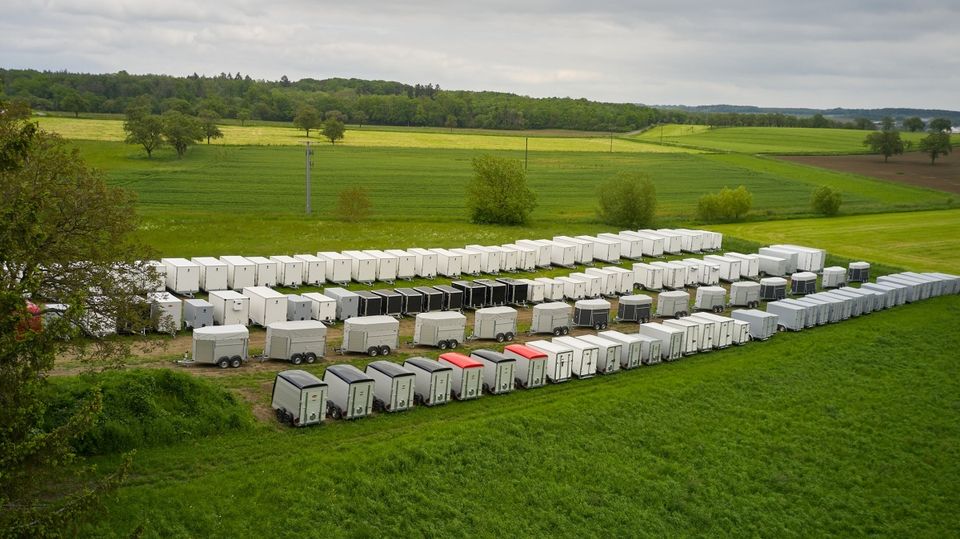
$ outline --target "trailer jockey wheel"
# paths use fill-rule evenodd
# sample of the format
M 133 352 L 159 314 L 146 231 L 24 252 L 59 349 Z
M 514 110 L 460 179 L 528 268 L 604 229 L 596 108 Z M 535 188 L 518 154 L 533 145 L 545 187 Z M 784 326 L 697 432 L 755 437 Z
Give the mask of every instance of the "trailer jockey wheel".
M 317 358 L 316 354 L 312 353 L 308 353 L 304 356 L 305 358 L 306 363 L 311 364 L 315 362 Z
M 372 346 L 368 348 L 367 352 L 370 357 L 376 357 L 378 354 L 378 348 L 374 346 Z
M 230 362 L 228 357 L 225 356 L 218 359 L 217 364 L 221 369 L 225 369 L 229 367 Z
M 299 365 L 301 364 L 303 360 L 303 356 L 301 354 L 297 353 L 298 354 L 293 354 L 290 359 L 290 362 L 294 365 Z
M 380 354 L 385 356 L 390 354 L 391 353 L 391 349 L 388 345 L 384 345 L 380 347 Z
M 557 327 L 553 329 L 553 335 L 558 336 L 562 335 L 562 329 L 559 327 Z
M 501 343 L 504 342 L 505 338 L 504 334 L 502 333 L 498 333 L 495 338 L 497 342 Z
M 438 342 L 438 348 L 441 350 L 445 350 L 448 348 L 448 344 L 447 341 L 442 341 Z
M 568 335 L 570 331 L 570 328 L 566 326 L 562 327 L 562 334 L 564 335 Z
M 505 336 L 506 340 L 509 341 L 513 341 L 514 337 L 515 337 L 514 333 L 510 332 L 507 332 Z
M 241 366 L 243 359 L 239 356 L 233 356 L 230 362 L 230 366 L 234 368 L 238 368 Z
M 451 339 L 448 344 L 450 349 L 454 349 L 458 347 L 459 346 L 459 342 L 455 339 Z

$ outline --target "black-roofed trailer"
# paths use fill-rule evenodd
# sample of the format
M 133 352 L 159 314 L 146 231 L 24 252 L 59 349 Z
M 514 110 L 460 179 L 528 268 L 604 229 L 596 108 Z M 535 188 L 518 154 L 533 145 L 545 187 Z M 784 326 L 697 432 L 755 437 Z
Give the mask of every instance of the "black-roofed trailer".
M 288 370 L 279 372 L 275 378 L 272 395 L 272 407 L 275 411 L 277 419 L 282 423 L 288 423 L 292 426 L 301 427 L 321 423 L 326 415 L 326 408 L 328 387 L 326 383 L 310 373 L 302 370 Z
M 395 363 L 384 360 L 378 360 L 368 364 L 366 368 L 366 374 L 375 381 L 374 390 L 374 409 L 379 411 L 394 412 L 403 411 L 413 407 L 414 399 L 416 375 L 411 371 Z
M 323 380 L 328 386 L 328 392 L 327 413 L 334 419 L 352 419 L 364 417 L 370 414 L 373 405 L 375 381 L 370 377 L 352 365 L 346 364 L 328 366 L 325 371 Z

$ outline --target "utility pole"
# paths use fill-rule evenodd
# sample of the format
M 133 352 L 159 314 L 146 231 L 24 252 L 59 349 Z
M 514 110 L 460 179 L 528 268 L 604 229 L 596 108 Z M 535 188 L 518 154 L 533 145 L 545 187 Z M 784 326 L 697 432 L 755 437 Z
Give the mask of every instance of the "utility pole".
M 614 152 L 613 151 L 613 132 L 610 132 L 610 153 Z
M 526 172 L 528 165 L 528 153 L 529 141 L 529 137 L 525 137 L 525 152 L 524 165 L 524 169 Z
M 306 187 L 305 191 L 306 195 L 306 213 L 308 216 L 312 214 L 311 193 L 311 174 L 312 156 L 313 152 L 310 146 L 310 142 L 306 141 L 305 162 L 305 177 Z

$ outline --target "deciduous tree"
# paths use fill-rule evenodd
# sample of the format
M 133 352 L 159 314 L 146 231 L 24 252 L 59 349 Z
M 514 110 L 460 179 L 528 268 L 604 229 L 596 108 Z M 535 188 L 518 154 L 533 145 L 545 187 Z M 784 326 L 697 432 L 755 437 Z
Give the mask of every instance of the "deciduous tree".
M 240 122 L 242 127 L 245 126 L 245 122 L 250 120 L 251 114 L 249 109 L 243 108 L 245 109 L 240 109 L 237 113 L 237 118 Z
M 930 121 L 928 125 L 930 131 L 936 133 L 945 132 L 949 132 L 952 127 L 952 121 L 948 118 L 935 118 Z
M 952 146 L 949 133 L 936 132 L 928 135 L 922 139 L 919 144 L 919 150 L 931 156 L 931 165 L 935 164 L 936 159 L 943 155 L 949 154 L 952 150 Z
M 735 189 L 723 188 L 719 193 L 702 195 L 698 201 L 697 215 L 700 220 L 710 222 L 726 222 L 739 220 L 746 216 L 752 206 L 752 194 L 742 185 Z
M 125 141 L 130 144 L 137 144 L 142 146 L 148 154 L 148 158 L 152 157 L 152 152 L 164 144 L 163 131 L 163 123 L 160 117 L 151 113 L 148 107 L 142 106 L 133 106 L 128 108 L 123 126 L 126 136 Z
M 163 114 L 162 120 L 164 140 L 176 150 L 178 158 L 182 158 L 189 146 L 195 143 L 202 141 L 204 137 L 204 131 L 202 125 L 196 118 L 184 114 L 176 110 L 169 110 Z
M 865 146 L 869 147 L 872 153 L 881 154 L 884 156 L 884 162 L 887 162 L 890 156 L 903 154 L 904 150 L 904 144 L 899 132 L 895 131 L 879 131 L 868 134 L 863 143 Z
M 905 119 L 903 123 L 904 128 L 911 132 L 916 132 L 923 131 L 925 127 L 925 123 L 923 121 L 920 117 L 915 116 Z
M 216 122 L 220 119 L 220 115 L 213 111 L 209 110 L 204 110 L 200 112 L 199 117 L 204 136 L 206 137 L 207 143 L 209 146 L 211 138 L 219 139 L 223 137 L 223 134 Z
M 293 120 L 293 125 L 298 128 L 305 130 L 307 138 L 308 136 L 309 138 L 311 130 L 320 127 L 322 121 L 319 113 L 316 108 L 308 105 L 299 109 Z
M 474 176 L 467 186 L 467 206 L 472 222 L 482 224 L 520 225 L 526 223 L 536 206 L 536 194 L 527 186 L 526 173 L 520 161 L 495 157 L 487 154 L 473 159 Z
M 823 186 L 818 187 L 814 190 L 811 199 L 811 204 L 814 211 L 829 216 L 837 215 L 842 202 L 842 196 L 840 191 L 829 186 Z
M 335 117 L 328 118 L 323 124 L 322 133 L 333 145 L 338 140 L 344 139 L 345 129 L 345 125 L 342 121 Z
M 622 172 L 599 187 L 599 217 L 604 223 L 624 228 L 638 229 L 648 227 L 652 225 L 657 203 L 655 186 L 650 178 L 646 174 Z

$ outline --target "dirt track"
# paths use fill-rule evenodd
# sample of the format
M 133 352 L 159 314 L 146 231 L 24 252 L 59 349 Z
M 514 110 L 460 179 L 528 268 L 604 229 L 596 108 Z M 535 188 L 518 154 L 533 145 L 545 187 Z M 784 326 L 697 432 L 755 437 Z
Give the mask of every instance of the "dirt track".
M 914 152 L 892 157 L 885 164 L 882 156 L 872 155 L 820 156 L 781 156 L 780 159 L 843 172 L 855 173 L 885 180 L 960 194 L 960 151 L 938 158 L 935 165 L 931 166 L 929 156 L 918 152 Z

